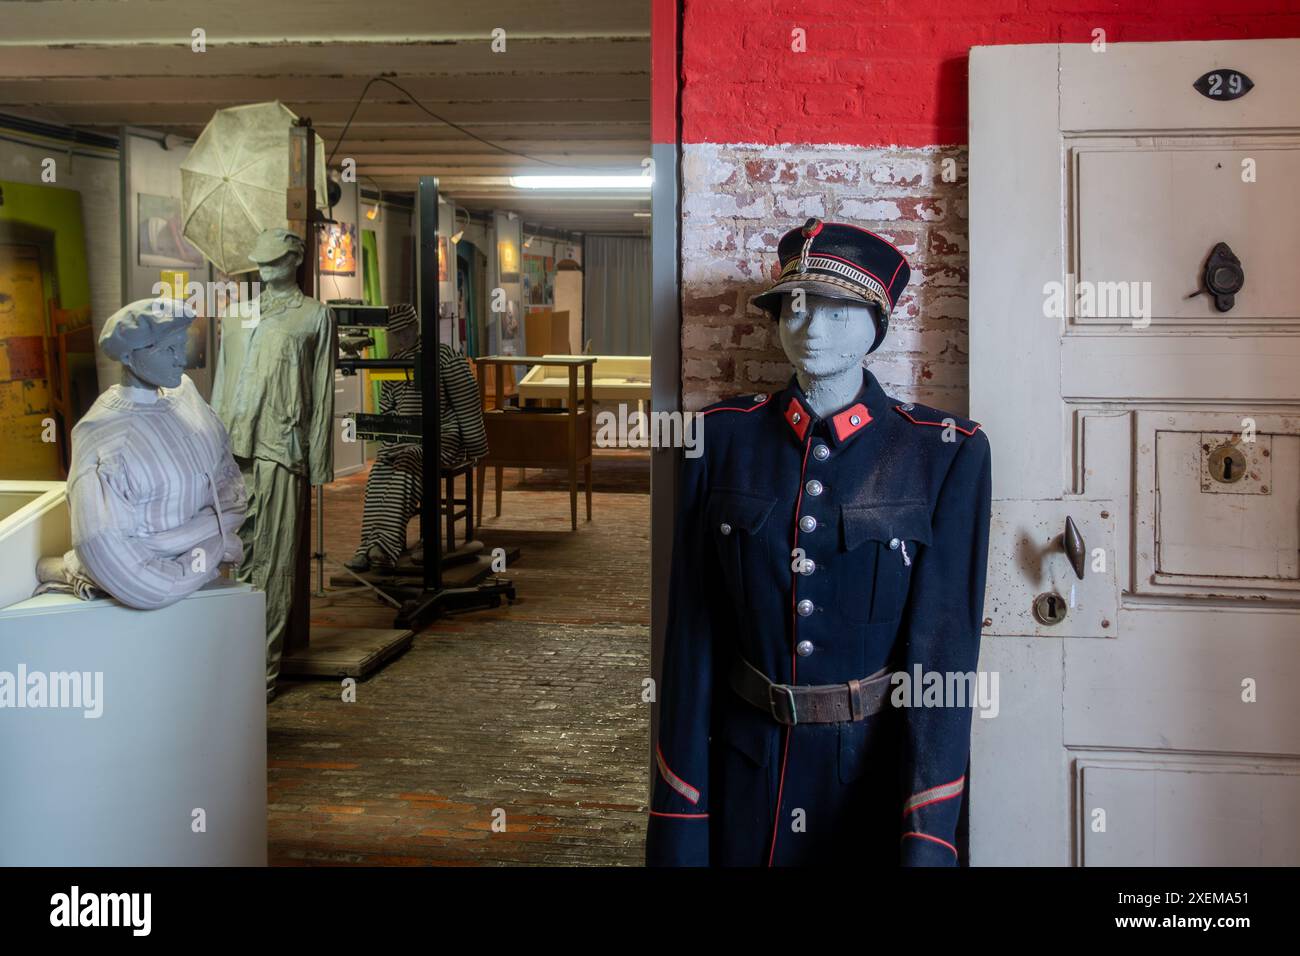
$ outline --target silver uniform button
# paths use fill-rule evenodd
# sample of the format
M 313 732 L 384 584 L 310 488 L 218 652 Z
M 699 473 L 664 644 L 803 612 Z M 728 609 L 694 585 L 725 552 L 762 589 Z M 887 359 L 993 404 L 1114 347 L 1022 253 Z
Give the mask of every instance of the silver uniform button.
M 899 548 L 901 543 L 899 539 L 895 537 L 890 540 L 889 545 L 890 549 L 895 550 Z
M 797 654 L 802 657 L 808 657 L 814 652 L 814 644 L 810 641 L 805 640 L 799 642 L 796 647 Z
M 861 421 L 860 417 L 856 415 L 852 415 L 850 419 L 850 424 L 853 426 L 858 426 Z
M 816 529 L 817 523 L 815 517 L 809 515 L 800 519 L 799 524 L 800 530 L 810 533 Z
M 732 527 L 729 523 L 723 522 L 720 526 L 720 532 L 724 535 L 729 535 L 732 531 Z
M 753 398 L 754 403 L 760 403 L 767 400 L 768 397 L 766 393 L 758 393 Z
M 801 420 L 801 415 L 798 413 L 794 413 L 791 420 L 794 424 L 798 424 Z
M 915 405 L 912 403 L 906 403 L 901 406 L 902 410 L 909 412 L 915 409 Z
M 824 444 L 818 444 L 813 451 L 814 457 L 820 460 L 824 460 L 828 458 L 830 453 L 829 447 Z
M 814 605 L 812 601 L 807 599 L 803 599 L 796 605 L 797 613 L 801 616 L 806 617 L 812 614 L 814 610 Z
M 815 561 L 812 559 L 805 558 L 801 566 L 800 571 L 801 574 L 808 575 L 812 574 L 816 569 Z
M 805 488 L 807 492 L 810 496 L 819 496 L 824 490 L 822 483 L 815 479 L 807 481 Z

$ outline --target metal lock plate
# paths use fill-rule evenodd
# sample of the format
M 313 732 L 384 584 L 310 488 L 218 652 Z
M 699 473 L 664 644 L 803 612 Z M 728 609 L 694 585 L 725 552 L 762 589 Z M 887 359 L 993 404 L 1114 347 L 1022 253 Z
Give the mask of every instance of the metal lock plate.
M 1271 494 L 1272 435 L 1256 435 L 1253 441 L 1245 441 L 1238 433 L 1200 433 L 1200 489 L 1202 493 Z
M 1117 553 L 1115 549 L 1116 506 L 1114 500 L 1071 497 L 1063 500 L 994 500 L 992 510 L 983 633 L 987 636 L 1036 636 L 1056 638 L 1113 638 L 1119 636 L 1118 620 Z M 1084 577 L 1079 580 L 1061 540 L 1068 518 L 1072 518 L 1083 547 Z M 1056 596 L 1055 607 L 1047 598 Z

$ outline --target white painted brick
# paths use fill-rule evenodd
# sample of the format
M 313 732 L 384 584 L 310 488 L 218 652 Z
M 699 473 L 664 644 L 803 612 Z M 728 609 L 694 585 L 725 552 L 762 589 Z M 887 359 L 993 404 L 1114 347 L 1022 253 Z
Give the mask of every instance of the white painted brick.
M 902 215 L 898 203 L 887 200 L 866 200 L 850 198 L 839 201 L 836 211 L 837 219 L 858 224 L 870 224 L 876 222 L 888 222 L 900 219 Z
M 682 347 L 686 350 L 714 350 L 726 348 L 731 342 L 733 335 L 732 329 L 727 326 L 718 327 L 699 324 L 688 324 L 683 328 L 682 339 Z
M 682 182 L 692 184 L 695 189 L 711 186 L 719 186 L 730 181 L 739 181 L 740 169 L 716 149 L 687 149 L 682 157 Z
M 826 204 L 823 196 L 788 196 L 778 197 L 775 202 L 775 211 L 777 215 L 797 219 L 805 219 L 811 217 L 826 218 Z
M 784 384 L 792 373 L 792 369 L 787 361 L 748 361 L 743 363 L 745 375 L 748 381 L 761 384 Z
M 901 185 L 906 188 L 913 189 L 925 186 L 929 178 L 927 174 L 931 163 L 921 159 L 885 157 L 877 160 L 871 164 L 870 181 L 881 185 Z
M 762 274 L 758 264 L 751 260 L 739 260 L 723 257 L 705 257 L 685 258 L 682 265 L 682 279 L 683 283 L 712 282 L 723 280 L 751 283 L 762 282 Z
M 969 314 L 969 299 L 964 295 L 927 295 L 923 301 L 920 310 L 922 318 L 927 320 L 946 319 L 967 319 Z
M 684 362 L 683 373 L 687 378 L 715 378 L 721 374 L 721 370 L 717 361 L 713 359 L 695 358 L 687 357 Z
M 739 345 L 740 349 L 759 350 L 780 347 L 779 338 L 770 320 L 766 323 L 756 323 L 752 331 L 740 335 Z
M 769 195 L 753 190 L 743 190 L 735 194 L 720 191 L 710 192 L 688 193 L 683 205 L 684 213 L 691 216 L 699 216 L 705 218 L 762 218 L 770 213 L 772 200 Z

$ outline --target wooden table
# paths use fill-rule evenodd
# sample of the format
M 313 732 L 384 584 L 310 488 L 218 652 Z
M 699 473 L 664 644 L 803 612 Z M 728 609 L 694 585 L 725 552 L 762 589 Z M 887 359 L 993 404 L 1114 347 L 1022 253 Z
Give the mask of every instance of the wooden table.
M 475 359 L 489 451 L 479 463 L 477 492 L 478 506 L 481 515 L 487 465 L 494 467 L 496 488 L 495 500 L 496 516 L 501 514 L 503 467 L 564 467 L 568 470 L 572 529 L 577 531 L 577 468 L 583 465 L 587 520 L 591 520 L 591 476 L 593 425 L 593 367 L 598 359 L 590 356 L 488 356 Z M 567 369 L 567 403 L 563 409 L 506 408 L 505 403 L 506 367 L 517 365 L 559 367 Z M 496 366 L 494 403 L 489 409 L 487 399 L 487 370 Z M 578 373 L 581 368 L 584 380 L 581 402 L 579 402 Z

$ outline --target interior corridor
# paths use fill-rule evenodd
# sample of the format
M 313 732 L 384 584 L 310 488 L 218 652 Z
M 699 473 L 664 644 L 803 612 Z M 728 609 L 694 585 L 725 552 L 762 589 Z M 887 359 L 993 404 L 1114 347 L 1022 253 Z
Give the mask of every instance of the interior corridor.
M 493 482 L 489 471 L 482 539 L 489 546 L 519 546 L 521 557 L 508 571 L 520 595 L 514 605 L 436 621 L 404 654 L 356 686 L 356 703 L 343 703 L 341 682 L 333 680 L 285 682 L 268 709 L 269 862 L 273 865 L 380 865 L 639 864 L 642 858 L 649 706 L 641 703 L 641 682 L 649 673 L 649 458 L 625 453 L 596 457 L 592 521 L 570 532 L 566 479 L 558 473 L 531 471 L 519 493 L 517 469 L 507 469 L 502 518 L 492 518 Z M 366 474 L 360 473 L 326 487 L 326 549 L 332 561 L 347 559 L 354 547 Z M 314 601 L 313 623 L 390 627 L 393 612 L 362 590 L 329 607 Z M 497 809 L 504 811 L 504 833 L 492 828 Z

